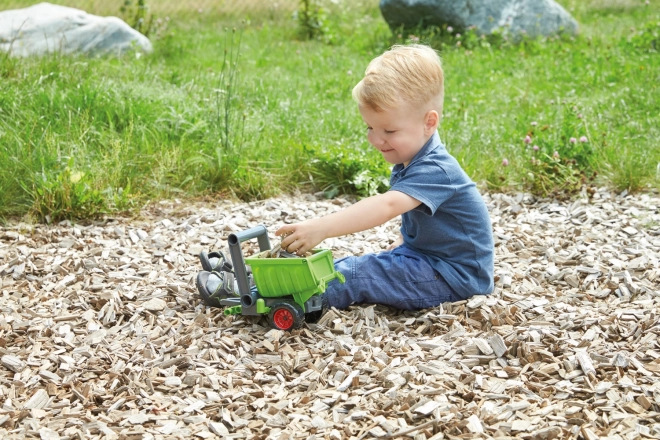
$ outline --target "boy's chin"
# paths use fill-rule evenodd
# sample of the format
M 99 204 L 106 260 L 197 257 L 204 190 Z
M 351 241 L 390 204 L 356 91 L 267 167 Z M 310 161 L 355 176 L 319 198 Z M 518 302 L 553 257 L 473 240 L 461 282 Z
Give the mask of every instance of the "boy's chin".
M 400 157 L 402 156 L 393 156 L 382 154 L 383 159 L 387 162 L 392 165 L 404 164 L 407 162 Z

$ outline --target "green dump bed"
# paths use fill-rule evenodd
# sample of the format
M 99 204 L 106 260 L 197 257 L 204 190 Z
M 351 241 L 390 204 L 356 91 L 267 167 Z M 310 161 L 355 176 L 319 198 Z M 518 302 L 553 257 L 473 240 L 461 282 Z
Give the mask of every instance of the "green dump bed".
M 258 256 L 245 258 L 245 263 L 251 267 L 257 289 L 260 295 L 267 298 L 293 296 L 297 303 L 302 304 L 314 295 L 322 293 L 326 290 L 327 283 L 335 278 L 339 278 L 341 282 L 345 282 L 343 275 L 335 270 L 331 251 L 326 249 L 314 249 L 310 257 L 300 258 L 262 258 Z

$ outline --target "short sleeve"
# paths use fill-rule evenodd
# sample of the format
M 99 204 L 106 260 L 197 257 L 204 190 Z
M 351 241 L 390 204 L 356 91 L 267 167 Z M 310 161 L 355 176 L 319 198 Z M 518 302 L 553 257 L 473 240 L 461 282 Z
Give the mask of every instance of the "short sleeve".
M 442 167 L 435 163 L 425 164 L 416 164 L 408 169 L 391 185 L 390 190 L 395 190 L 406 194 L 420 201 L 424 205 L 417 208 L 429 215 L 434 215 L 438 208 L 455 194 L 456 188 L 452 185 L 452 181 L 449 175 Z

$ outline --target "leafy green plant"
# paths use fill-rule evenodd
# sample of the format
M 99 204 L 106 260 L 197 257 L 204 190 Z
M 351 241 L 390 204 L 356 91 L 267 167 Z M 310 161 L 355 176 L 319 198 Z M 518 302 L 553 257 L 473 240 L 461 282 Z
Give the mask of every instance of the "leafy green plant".
M 388 165 L 382 161 L 374 160 L 365 150 L 355 149 L 348 149 L 340 147 L 335 147 L 323 150 L 308 147 L 307 151 L 311 158 L 310 165 L 310 171 L 313 185 L 323 191 L 326 197 L 331 198 L 341 194 L 350 194 L 365 197 L 377 194 L 386 191 L 389 186 L 388 178 L 390 171 Z
M 378 170 L 365 169 L 358 173 L 350 182 L 355 188 L 358 196 L 365 197 L 376 195 L 386 191 L 389 186 L 389 179 Z
M 628 37 L 627 42 L 635 49 L 650 52 L 656 52 L 660 51 L 660 20 L 655 20 L 648 22 L 639 29 L 632 29 L 632 35 Z

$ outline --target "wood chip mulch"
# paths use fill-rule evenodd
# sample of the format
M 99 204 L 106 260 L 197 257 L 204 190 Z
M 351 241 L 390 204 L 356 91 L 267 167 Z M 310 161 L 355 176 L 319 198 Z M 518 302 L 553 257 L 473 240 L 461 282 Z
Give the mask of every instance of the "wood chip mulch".
M 563 439 L 617 439 L 660 438 L 660 306 L 660 196 L 656 194 L 613 194 L 603 189 L 571 201 L 538 200 L 523 194 L 485 194 L 496 238 L 496 290 L 493 294 L 417 312 L 402 312 L 374 305 L 327 312 L 318 323 L 287 333 L 269 328 L 264 317 L 225 316 L 221 310 L 203 307 L 194 287 L 199 251 L 226 248 L 227 235 L 264 223 L 272 234 L 280 224 L 329 213 L 350 203 L 343 199 L 323 200 L 307 194 L 252 203 L 223 202 L 187 205 L 173 200 L 156 204 L 136 218 L 109 218 L 90 224 L 33 225 L 14 222 L 0 229 L 0 438 L 81 439 L 352 439 L 375 438 L 454 439 L 478 438 Z M 336 257 L 385 249 L 397 233 L 398 223 L 394 222 L 361 234 L 325 241 Z

